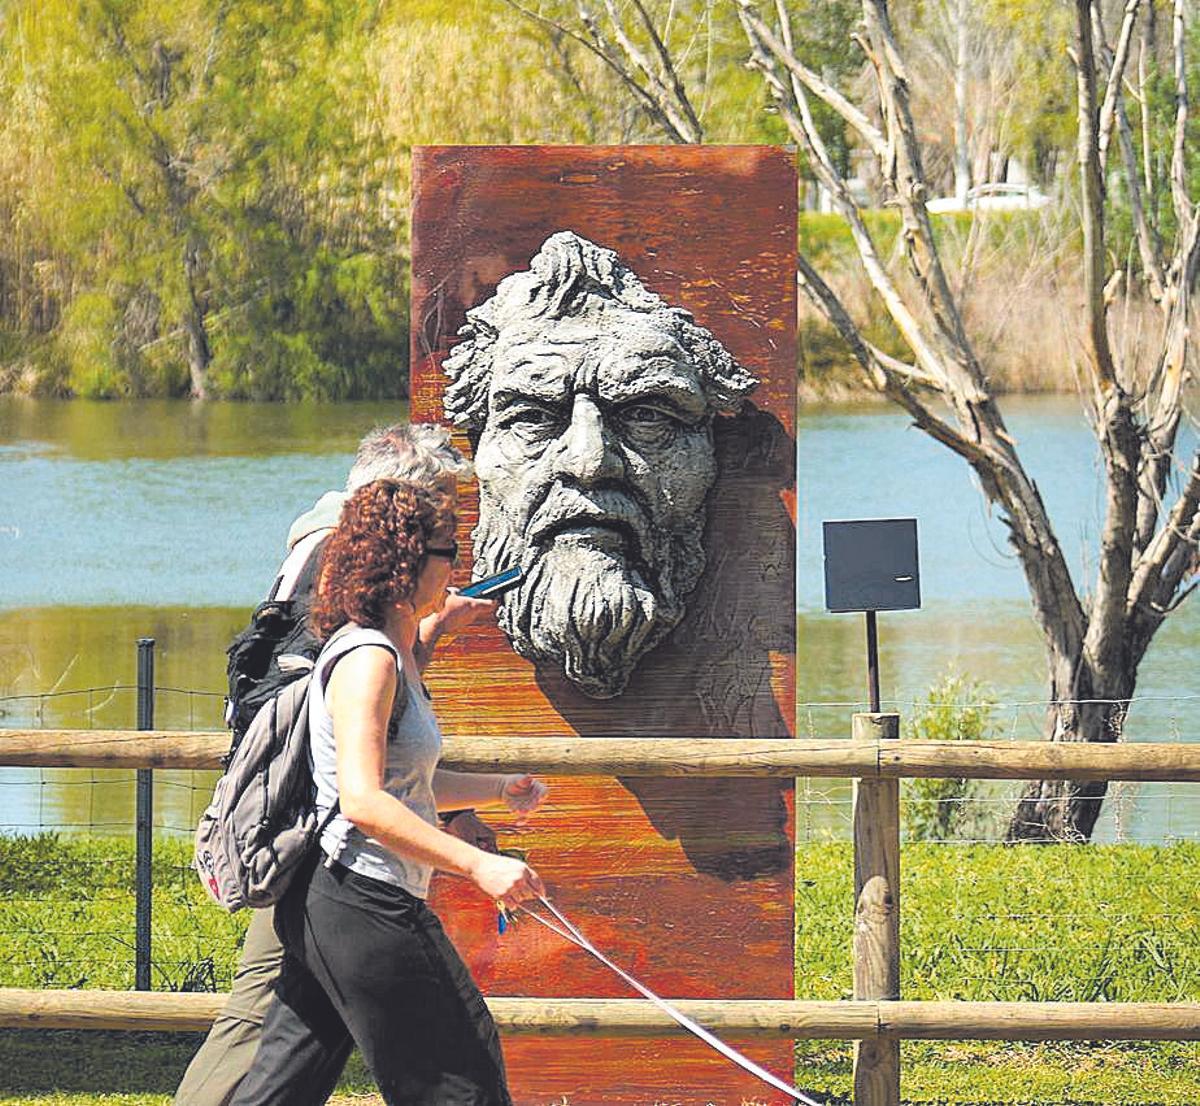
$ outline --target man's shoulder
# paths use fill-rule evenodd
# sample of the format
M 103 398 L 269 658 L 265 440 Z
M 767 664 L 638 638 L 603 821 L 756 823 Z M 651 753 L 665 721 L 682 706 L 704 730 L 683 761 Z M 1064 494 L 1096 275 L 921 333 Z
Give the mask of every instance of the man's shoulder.
M 289 550 L 306 537 L 318 531 L 331 529 L 336 526 L 347 497 L 345 491 L 330 491 L 323 494 L 311 508 L 302 514 L 293 522 L 287 537 L 287 546 Z

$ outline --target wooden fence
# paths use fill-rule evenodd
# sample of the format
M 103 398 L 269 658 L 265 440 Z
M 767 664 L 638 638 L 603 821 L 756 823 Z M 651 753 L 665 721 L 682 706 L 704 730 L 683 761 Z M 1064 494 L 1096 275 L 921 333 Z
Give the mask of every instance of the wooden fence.
M 1057 779 L 1200 782 L 1200 744 L 1112 745 L 898 740 L 899 718 L 894 714 L 855 714 L 851 741 L 817 740 L 534 738 L 445 739 L 443 764 L 460 770 L 503 771 L 529 767 L 554 775 L 854 777 L 853 828 L 855 874 L 854 1000 L 841 1002 L 769 1000 L 680 1000 L 677 1005 L 696 1020 L 732 1037 L 855 1040 L 854 1097 L 855 1106 L 898 1106 L 900 1099 L 899 1041 L 903 1039 L 1084 1040 L 1200 1040 L 1200 1004 L 900 1001 L 900 888 L 899 779 L 904 778 Z M 225 734 L 140 731 L 0 730 L 0 766 L 214 769 L 228 744 Z M 0 1028 L 74 1028 L 194 1030 L 208 1027 L 223 1001 L 221 995 L 0 989 Z M 659 1036 L 683 1031 L 642 1000 L 492 998 L 488 1002 L 503 1033 L 542 1035 Z

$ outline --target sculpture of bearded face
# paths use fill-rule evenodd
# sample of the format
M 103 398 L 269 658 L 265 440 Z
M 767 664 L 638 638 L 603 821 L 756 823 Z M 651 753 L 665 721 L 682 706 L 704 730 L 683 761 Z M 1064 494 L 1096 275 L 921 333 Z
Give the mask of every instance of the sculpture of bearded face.
M 716 476 L 712 434 L 714 414 L 732 409 L 755 383 L 691 317 L 646 291 L 615 255 L 566 231 L 550 238 L 528 271 L 502 281 L 494 298 L 468 314 L 470 342 L 458 347 L 445 364 L 455 382 L 447 392 L 447 414 L 473 430 L 480 495 L 479 523 L 474 533 L 476 578 L 520 563 L 525 578 L 503 598 L 498 621 L 519 653 L 537 662 L 554 664 L 587 695 L 606 698 L 621 693 L 638 661 L 674 629 L 704 568 L 703 533 L 706 499 Z

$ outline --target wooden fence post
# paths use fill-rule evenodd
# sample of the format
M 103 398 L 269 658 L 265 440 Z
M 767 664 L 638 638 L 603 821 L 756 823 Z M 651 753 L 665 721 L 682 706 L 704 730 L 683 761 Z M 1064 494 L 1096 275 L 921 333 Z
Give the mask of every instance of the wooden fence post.
M 855 864 L 854 999 L 895 1000 L 900 998 L 899 911 L 899 779 L 861 778 L 854 781 L 853 830 Z M 900 1070 L 899 1039 L 891 1034 L 856 1042 L 854 1066 L 854 1106 L 900 1106 Z M 895 714 L 854 714 L 852 721 L 853 741 L 877 743 L 880 739 L 898 739 L 900 717 Z

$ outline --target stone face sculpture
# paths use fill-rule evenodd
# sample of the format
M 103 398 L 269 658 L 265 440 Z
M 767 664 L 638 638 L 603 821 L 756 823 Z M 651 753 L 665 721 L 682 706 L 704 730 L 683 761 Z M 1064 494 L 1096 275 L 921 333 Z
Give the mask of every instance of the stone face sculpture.
M 490 299 L 468 311 L 462 338 L 442 367 L 451 381 L 443 399 L 447 419 L 467 429 L 475 445 L 475 465 L 480 491 L 479 522 L 473 534 L 476 578 L 520 563 L 525 578 L 503 598 L 497 620 L 518 653 L 538 663 L 553 663 L 588 696 L 605 699 L 622 693 L 639 660 L 676 627 L 706 564 L 702 543 L 706 500 L 717 474 L 713 443 L 713 417 L 735 414 L 757 383 L 690 314 L 647 290 L 617 255 L 567 230 L 549 236 L 527 269 L 504 278 Z

